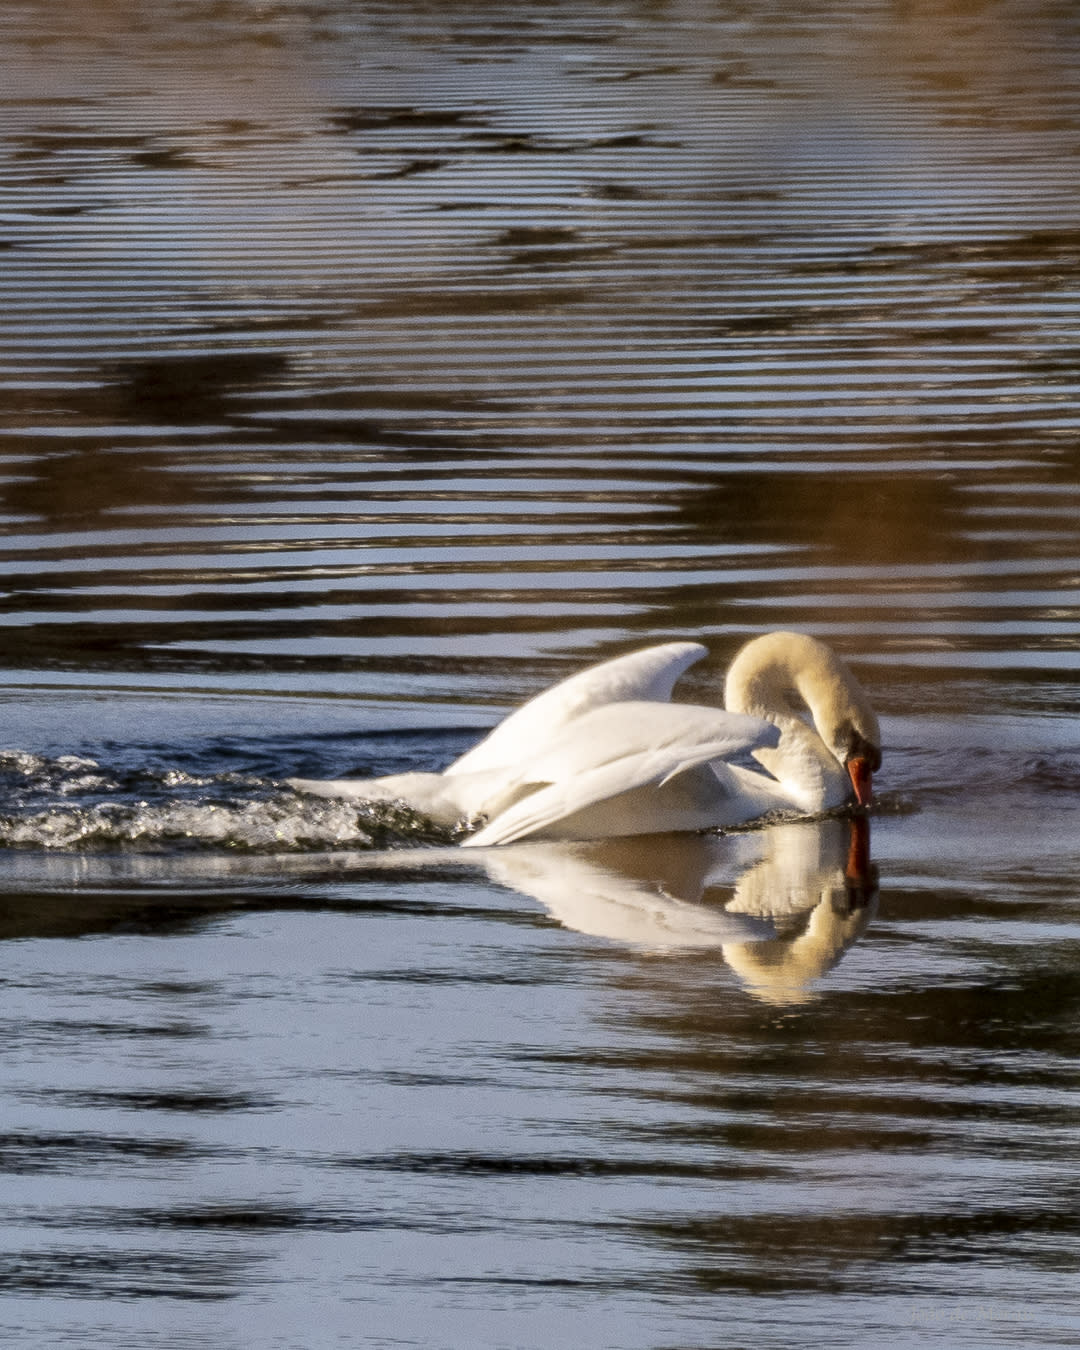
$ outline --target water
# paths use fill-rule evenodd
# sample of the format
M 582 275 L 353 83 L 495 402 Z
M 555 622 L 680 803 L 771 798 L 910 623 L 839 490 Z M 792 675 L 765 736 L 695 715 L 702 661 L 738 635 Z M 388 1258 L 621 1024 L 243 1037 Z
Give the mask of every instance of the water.
M 1055 0 L 762 3 L 174 3 L 0 4 L 0 661 L 6 690 L 0 736 L 1 1330 L 7 1345 L 158 1348 L 391 1346 L 707 1350 L 723 1346 L 1080 1345 L 1077 1212 L 1080 503 L 1079 16 Z M 689 698 L 716 699 L 725 666 L 745 636 L 783 626 L 816 633 L 845 653 L 883 714 L 886 755 L 868 835 L 842 817 L 705 838 L 464 851 L 404 812 L 297 797 L 282 779 L 440 767 L 467 748 L 506 709 L 584 663 L 655 641 L 700 637 L 713 653 L 681 686 Z

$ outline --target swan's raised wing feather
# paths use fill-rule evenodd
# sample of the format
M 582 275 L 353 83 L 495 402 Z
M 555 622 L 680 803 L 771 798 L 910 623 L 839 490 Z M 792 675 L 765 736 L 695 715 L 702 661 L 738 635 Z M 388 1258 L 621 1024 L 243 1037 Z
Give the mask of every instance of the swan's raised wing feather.
M 485 739 L 443 771 L 450 775 L 527 764 L 542 756 L 566 725 L 593 709 L 639 699 L 663 704 L 669 702 L 674 685 L 683 672 L 708 653 L 700 643 L 676 642 L 654 646 L 606 661 L 574 675 L 536 696 L 501 722 Z
M 778 728 L 760 719 L 692 705 L 647 703 L 633 701 L 600 707 L 573 720 L 517 778 L 517 799 L 464 843 L 474 847 L 509 843 L 544 831 L 588 808 L 642 788 L 663 786 L 673 779 L 712 760 L 722 760 L 740 752 L 776 742 Z M 651 822 L 646 814 L 636 832 L 648 832 Z M 715 786 L 718 797 L 724 791 L 718 781 Z M 654 823 L 652 829 L 674 827 Z

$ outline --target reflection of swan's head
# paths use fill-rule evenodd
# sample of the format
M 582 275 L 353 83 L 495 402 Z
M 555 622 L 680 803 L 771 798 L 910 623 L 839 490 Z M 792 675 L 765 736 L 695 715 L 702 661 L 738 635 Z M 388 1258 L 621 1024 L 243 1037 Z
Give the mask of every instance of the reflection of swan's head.
M 846 891 L 826 891 L 805 922 L 804 931 L 793 937 L 789 935 L 766 942 L 726 944 L 723 949 L 725 960 L 758 1000 L 775 1005 L 803 1004 L 816 996 L 810 986 L 829 971 L 866 928 L 873 911 L 864 903 L 848 909 Z
M 862 816 L 850 819 L 792 823 L 764 832 L 769 846 L 764 858 L 740 877 L 727 911 L 773 918 L 779 930 L 776 940 L 728 943 L 722 948 L 725 959 L 759 1000 L 780 1005 L 806 1002 L 812 983 L 829 971 L 866 928 L 874 911 L 878 890 L 878 873 L 869 856 L 869 822 Z
M 881 737 L 878 719 L 866 695 L 847 665 L 828 646 L 805 634 L 778 631 L 753 640 L 740 650 L 728 672 L 724 700 L 728 710 L 767 718 L 782 727 L 807 709 L 822 743 L 835 760 L 847 770 L 858 804 L 867 805 L 871 798 L 872 775 L 881 765 Z

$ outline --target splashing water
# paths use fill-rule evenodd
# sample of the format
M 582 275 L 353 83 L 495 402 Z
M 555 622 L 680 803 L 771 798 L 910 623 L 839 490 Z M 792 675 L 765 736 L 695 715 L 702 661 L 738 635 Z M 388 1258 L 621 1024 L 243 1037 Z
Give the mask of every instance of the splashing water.
M 198 775 L 173 767 L 118 771 L 89 758 L 71 755 L 48 758 L 17 750 L 0 752 L 0 788 L 6 808 L 0 815 L 0 847 L 63 850 L 107 849 L 222 848 L 267 852 L 381 848 L 448 842 L 452 838 L 406 806 L 391 802 L 355 803 L 308 797 L 270 780 L 233 773 Z

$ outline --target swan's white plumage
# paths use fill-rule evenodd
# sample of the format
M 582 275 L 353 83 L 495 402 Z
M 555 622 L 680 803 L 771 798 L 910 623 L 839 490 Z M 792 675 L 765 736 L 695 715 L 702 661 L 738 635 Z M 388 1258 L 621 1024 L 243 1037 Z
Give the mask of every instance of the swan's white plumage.
M 371 780 L 289 780 L 298 790 L 357 799 L 400 799 L 444 826 L 480 819 L 480 828 L 463 843 L 473 847 L 505 844 L 526 838 L 577 839 L 705 829 L 737 824 L 780 809 L 813 812 L 842 804 L 851 794 L 848 760 L 856 755 L 866 782 L 880 758 L 876 717 L 853 676 L 826 646 L 802 635 L 780 633 L 757 639 L 743 648 L 728 674 L 727 711 L 669 702 L 678 676 L 707 653 L 702 644 L 687 642 L 661 644 L 596 665 L 542 692 L 500 723 L 486 738 L 441 773 L 409 773 Z M 729 761 L 750 751 L 769 773 L 752 772 Z M 796 707 L 807 707 L 815 720 L 812 727 L 795 714 Z
M 451 775 L 519 764 L 545 751 L 558 731 L 587 712 L 617 703 L 641 700 L 662 704 L 669 703 L 676 681 L 689 667 L 707 655 L 707 649 L 699 643 L 681 642 L 657 645 L 600 663 L 568 678 L 537 695 L 498 724 L 488 736 L 444 771 Z
M 692 705 L 657 703 L 634 700 L 595 708 L 571 720 L 549 743 L 546 749 L 512 776 L 522 790 L 521 797 L 465 842 L 469 846 L 505 844 L 527 837 L 564 838 L 594 837 L 594 830 L 607 835 L 707 828 L 731 788 L 708 770 L 708 762 L 776 743 L 779 732 L 765 720 Z

